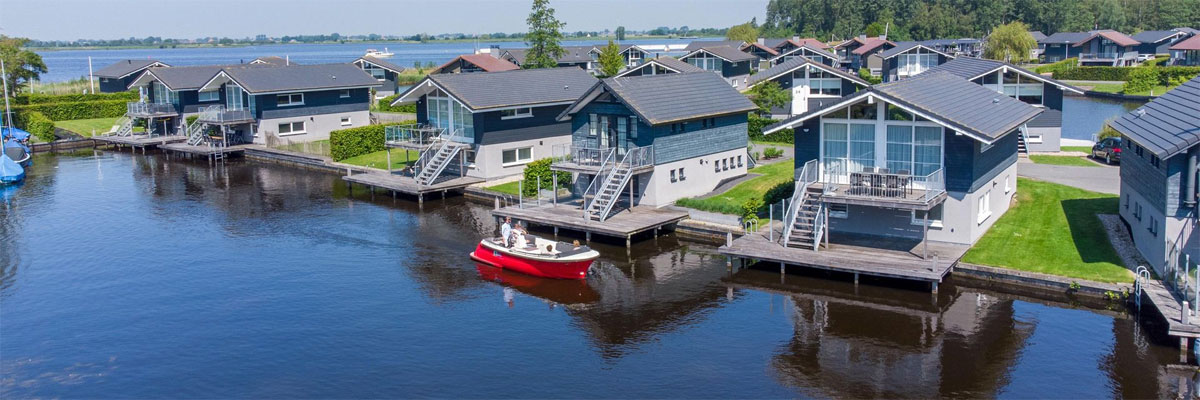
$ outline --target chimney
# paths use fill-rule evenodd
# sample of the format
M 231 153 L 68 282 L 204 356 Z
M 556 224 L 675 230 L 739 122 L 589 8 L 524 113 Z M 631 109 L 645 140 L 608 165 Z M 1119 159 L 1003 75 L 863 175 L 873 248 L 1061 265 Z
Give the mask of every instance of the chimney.
M 860 35 L 857 37 L 864 40 L 868 37 L 864 34 Z
M 500 46 L 496 44 L 494 44 L 489 46 L 489 52 L 492 57 L 499 59 L 501 56 Z
M 757 38 L 756 42 L 758 43 L 756 44 L 764 45 L 765 43 L 765 38 L 760 38 L 762 37 L 758 38 Z
M 793 35 L 792 40 L 798 42 L 800 41 L 800 37 L 798 36 L 794 36 Z

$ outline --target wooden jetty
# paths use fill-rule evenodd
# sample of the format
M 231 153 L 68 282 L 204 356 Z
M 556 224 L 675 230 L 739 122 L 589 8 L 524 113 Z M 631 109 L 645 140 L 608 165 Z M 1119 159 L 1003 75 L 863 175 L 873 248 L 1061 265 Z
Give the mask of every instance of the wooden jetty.
M 1141 280 L 1140 283 L 1143 299 L 1148 299 L 1153 307 L 1167 323 L 1167 334 L 1172 337 L 1178 337 L 1180 341 L 1180 362 L 1186 364 L 1187 360 L 1190 340 L 1200 338 L 1200 316 L 1191 316 L 1189 310 L 1185 309 L 1183 301 L 1159 279 L 1150 278 Z
M 844 234 L 831 235 L 828 246 L 816 250 L 786 247 L 770 240 L 766 233 L 751 233 L 731 241 L 717 250 L 721 253 L 734 259 L 747 260 L 756 260 L 779 263 L 783 274 L 786 264 L 853 274 L 856 284 L 862 275 L 928 282 L 932 291 L 936 294 L 938 285 L 970 247 L 969 245 L 911 239 Z
M 157 147 L 174 143 L 186 142 L 187 137 L 182 135 L 153 136 L 143 134 L 141 135 L 119 136 L 95 136 L 92 139 L 99 144 L 107 144 L 119 147 L 129 147 L 136 150 L 140 148 L 144 152 L 147 147 Z
M 224 155 L 240 154 L 246 149 L 256 145 L 248 144 L 225 146 L 192 145 L 180 142 L 162 145 L 159 147 L 165 150 L 192 155 L 209 157 L 216 156 L 221 159 Z
M 688 217 L 688 212 L 644 206 L 615 210 L 610 217 L 602 222 L 583 218 L 583 213 L 577 202 L 572 203 L 559 203 L 527 204 L 498 208 L 491 212 L 499 218 L 510 217 L 514 220 L 553 228 L 556 234 L 560 228 L 576 231 L 584 232 L 588 241 L 595 234 L 626 239 L 626 246 L 630 247 L 632 235 L 653 230 L 656 234 L 663 227 L 673 225 Z
M 368 172 L 364 173 L 352 173 L 343 177 L 349 186 L 355 183 L 365 185 L 374 188 L 382 188 L 392 192 L 394 197 L 397 192 L 416 196 L 419 203 L 423 203 L 424 195 L 432 193 L 440 193 L 444 196 L 447 191 L 459 191 L 471 185 L 484 182 L 482 178 L 464 176 L 440 179 L 429 185 L 419 184 L 413 177 L 397 173 L 375 172 Z

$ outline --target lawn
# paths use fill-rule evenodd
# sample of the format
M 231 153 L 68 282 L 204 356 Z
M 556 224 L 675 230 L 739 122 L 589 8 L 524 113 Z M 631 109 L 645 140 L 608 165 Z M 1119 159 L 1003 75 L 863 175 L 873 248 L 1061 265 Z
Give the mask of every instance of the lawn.
M 1118 212 L 1119 197 L 1112 195 L 1092 192 L 1067 186 L 1023 178 L 1018 178 L 1017 204 L 995 223 L 987 233 L 967 252 L 962 261 L 970 263 L 1104 282 L 1133 282 L 1134 275 L 1122 265 L 1120 258 L 1112 247 L 1097 214 L 1114 214 Z
M 518 195 L 518 186 L 520 181 L 514 181 L 512 182 L 506 183 L 488 187 L 485 189 L 515 196 Z
M 676 205 L 700 210 L 730 214 L 741 214 L 743 203 L 752 198 L 762 199 L 768 190 L 780 184 L 793 182 L 794 164 L 791 160 L 782 160 L 775 163 L 754 168 L 748 172 L 762 175 L 741 183 L 723 193 L 705 199 L 691 198 L 677 200 Z
M 1149 91 L 1126 93 L 1123 91 L 1124 87 L 1124 82 L 1118 83 L 1092 84 L 1085 84 L 1093 87 L 1093 91 L 1108 93 L 1116 93 L 1134 95 L 1141 95 L 1145 96 L 1152 95 L 1160 95 L 1171 89 L 1162 85 L 1157 85 Z
M 55 121 L 55 127 L 77 133 L 85 137 L 92 137 L 93 131 L 97 134 L 103 134 L 109 132 L 119 118 L 117 117 L 109 118 L 81 119 L 77 120 Z M 144 128 L 135 127 L 135 131 L 142 132 Z
M 276 146 L 277 149 L 289 151 L 299 152 L 324 156 L 330 156 L 330 143 L 328 139 L 324 140 L 321 140 L 309 142 L 304 142 L 290 143 Z
M 1059 151 L 1068 152 L 1075 152 L 1090 153 L 1092 148 L 1089 146 L 1062 146 Z
M 370 153 L 342 160 L 340 162 L 348 164 L 381 169 L 387 169 L 387 154 L 386 150 Z M 392 162 L 391 169 L 402 169 L 415 162 L 420 155 L 420 153 L 414 150 L 408 150 L 408 162 L 405 161 L 405 150 L 393 149 L 391 153 L 391 160 Z
M 1038 164 L 1044 164 L 1070 166 L 1075 166 L 1098 167 L 1099 164 L 1091 160 L 1081 156 L 1040 155 L 1029 155 L 1030 160 Z

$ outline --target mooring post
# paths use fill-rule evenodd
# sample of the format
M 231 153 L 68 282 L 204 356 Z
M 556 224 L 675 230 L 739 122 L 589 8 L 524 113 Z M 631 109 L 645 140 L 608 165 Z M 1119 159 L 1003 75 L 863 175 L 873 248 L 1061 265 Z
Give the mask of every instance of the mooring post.
M 786 273 L 786 265 L 783 261 L 779 263 L 780 267 L 780 273 L 781 275 L 785 275 Z
M 518 195 L 517 193 L 518 201 L 518 207 L 519 209 L 523 209 L 523 180 L 519 181 L 518 182 Z
M 627 249 L 631 247 L 631 235 L 627 235 L 626 240 L 626 245 Z
M 732 236 L 732 232 L 727 232 L 726 242 L 726 246 L 732 246 L 732 240 L 733 242 Z
M 496 210 L 500 209 L 500 201 L 499 197 L 495 197 L 494 200 L 494 209 Z
M 585 241 L 590 242 L 591 236 L 591 232 L 585 232 Z
M 934 281 L 932 282 L 931 283 L 931 290 L 932 294 L 937 294 L 938 292 L 939 282 Z
M 557 204 L 558 185 L 557 180 L 557 173 L 552 173 L 552 193 L 553 191 L 552 198 L 552 205 L 556 206 Z
M 859 280 L 860 274 L 856 272 L 855 274 L 854 272 L 854 284 L 857 286 L 859 284 Z
M 1180 319 L 1181 323 L 1185 325 L 1189 324 L 1190 309 L 1188 301 L 1185 300 L 1181 302 Z
M 1180 363 L 1187 363 L 1188 357 L 1189 339 L 1186 337 L 1180 337 Z
M 418 193 L 418 201 L 419 205 L 422 204 L 423 204 L 423 193 Z
M 554 235 L 557 237 L 559 234 L 559 227 L 557 226 L 556 225 L 553 229 Z
M 540 185 L 541 181 L 541 177 L 539 173 L 537 183 L 536 189 L 537 187 L 536 193 L 536 198 L 535 196 L 536 205 L 540 207 L 540 203 L 541 187 Z

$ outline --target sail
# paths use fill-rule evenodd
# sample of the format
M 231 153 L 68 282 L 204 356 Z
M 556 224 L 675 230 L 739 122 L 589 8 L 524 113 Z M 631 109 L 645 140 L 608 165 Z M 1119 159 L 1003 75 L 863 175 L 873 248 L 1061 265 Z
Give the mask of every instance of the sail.
M 10 158 L 5 154 L 0 154 L 0 182 L 7 183 L 16 182 L 22 180 L 24 177 L 24 168 L 20 166 L 17 162 Z

